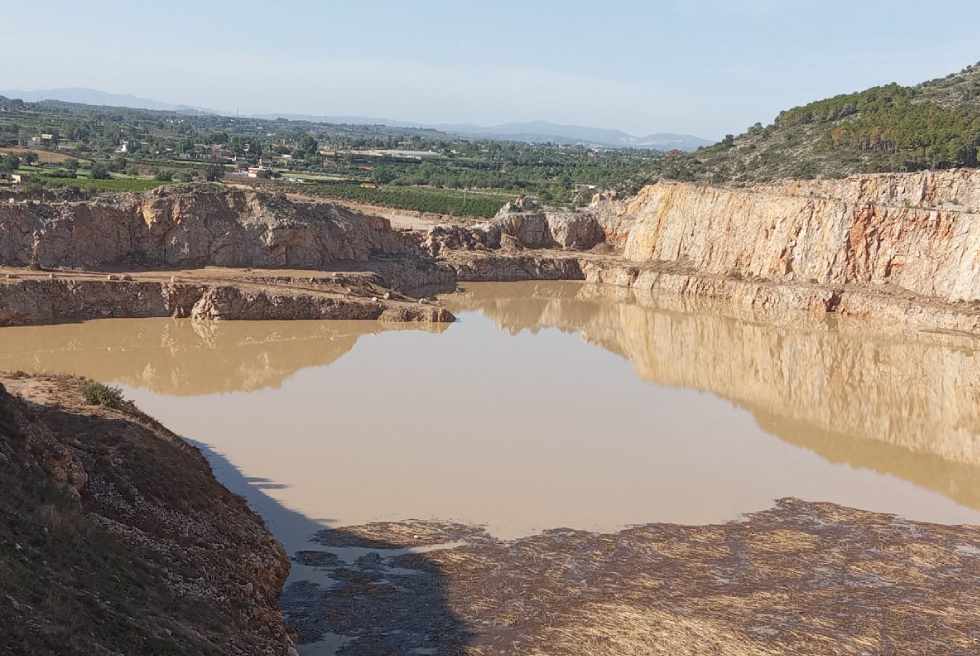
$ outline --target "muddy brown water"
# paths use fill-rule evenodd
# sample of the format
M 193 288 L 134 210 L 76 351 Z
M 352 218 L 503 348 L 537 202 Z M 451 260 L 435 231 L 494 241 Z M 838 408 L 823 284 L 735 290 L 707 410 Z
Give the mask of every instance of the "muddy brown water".
M 123 386 L 128 396 L 169 427 L 207 447 L 219 477 L 238 492 L 260 491 L 309 523 L 266 517 L 290 551 L 306 544 L 311 525 L 345 526 L 377 520 L 438 519 L 485 525 L 495 536 L 516 537 L 559 526 L 603 532 L 646 522 L 704 523 L 731 520 L 786 496 L 825 501 L 939 523 L 980 523 L 980 342 L 970 337 L 903 332 L 869 323 L 833 324 L 811 321 L 781 325 L 726 317 L 724 307 L 679 311 L 617 291 L 569 283 L 474 284 L 447 300 L 461 321 L 436 329 L 368 322 L 234 322 L 207 324 L 170 320 L 117 320 L 0 330 L 0 369 L 68 372 Z

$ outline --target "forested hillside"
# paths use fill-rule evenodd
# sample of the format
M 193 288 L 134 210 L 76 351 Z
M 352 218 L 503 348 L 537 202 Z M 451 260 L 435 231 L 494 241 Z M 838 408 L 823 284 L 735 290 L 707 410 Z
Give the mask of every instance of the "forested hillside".
M 980 143 L 980 67 L 979 63 L 957 73 L 912 87 L 891 84 L 817 101 L 781 112 L 770 126 L 756 124 L 737 137 L 730 135 L 716 145 L 701 149 L 690 156 L 669 157 L 662 163 L 661 176 L 675 179 L 746 183 L 782 178 L 842 177 L 848 174 L 977 166 Z

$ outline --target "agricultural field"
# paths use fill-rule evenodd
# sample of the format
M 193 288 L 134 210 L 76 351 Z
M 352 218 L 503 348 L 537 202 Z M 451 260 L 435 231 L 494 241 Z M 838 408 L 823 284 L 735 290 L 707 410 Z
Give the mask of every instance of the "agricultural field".
M 343 183 L 328 184 L 286 185 L 288 190 L 321 197 L 422 212 L 488 218 L 494 216 L 505 203 L 513 198 L 511 194 L 468 192 L 458 190 L 386 185 L 382 186 L 363 186 L 359 184 Z
M 409 210 L 478 217 L 491 216 L 506 201 L 518 195 L 530 195 L 552 205 L 575 206 L 587 203 L 598 189 L 633 191 L 656 176 L 663 154 L 653 150 L 601 148 L 582 145 L 525 143 L 461 137 L 428 129 L 397 128 L 375 125 L 341 125 L 302 120 L 267 119 L 92 106 L 52 101 L 29 103 L 0 97 L 0 146 L 19 161 L 6 160 L 7 172 L 22 168 L 36 185 L 58 187 L 74 186 L 94 191 L 139 190 L 170 182 L 256 179 L 246 175 L 249 169 L 275 188 L 326 197 Z M 101 171 L 99 175 L 86 175 L 89 169 Z
M 143 178 L 122 178 L 96 179 L 84 177 L 68 178 L 42 176 L 31 177 L 33 182 L 53 188 L 68 188 L 75 187 L 82 190 L 100 192 L 143 192 L 168 183 L 167 181 Z

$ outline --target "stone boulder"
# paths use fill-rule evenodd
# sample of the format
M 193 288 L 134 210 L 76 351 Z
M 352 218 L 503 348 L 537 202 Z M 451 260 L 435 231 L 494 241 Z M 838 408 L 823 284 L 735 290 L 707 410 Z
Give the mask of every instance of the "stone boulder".
M 604 231 L 591 210 L 562 210 L 542 207 L 535 200 L 525 197 L 519 197 L 503 206 L 491 221 L 468 226 L 456 225 L 439 225 L 430 229 L 423 243 L 433 255 L 437 255 L 444 249 L 449 250 L 548 249 L 589 250 L 604 240 Z

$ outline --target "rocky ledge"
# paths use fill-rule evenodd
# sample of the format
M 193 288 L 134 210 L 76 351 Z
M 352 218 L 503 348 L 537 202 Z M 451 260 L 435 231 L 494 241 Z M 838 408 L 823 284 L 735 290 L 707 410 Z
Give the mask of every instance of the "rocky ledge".
M 450 322 L 455 318 L 447 309 L 424 299 L 413 299 L 386 288 L 376 276 L 350 276 L 343 278 L 316 276 L 275 276 L 268 272 L 256 276 L 234 270 L 211 276 L 192 271 L 165 277 L 146 273 L 100 275 L 69 272 L 38 274 L 28 271 L 18 271 L 0 280 L 0 326 L 59 323 L 104 318 L 176 317 L 203 320 L 375 320 L 399 322 Z
M 0 205 L 0 325 L 51 323 L 109 317 L 175 316 L 202 319 L 375 319 L 395 321 L 452 321 L 452 315 L 423 296 L 456 288 L 454 271 L 438 263 L 420 244 L 417 236 L 394 230 L 386 219 L 351 211 L 337 204 L 299 201 L 280 195 L 208 185 L 161 188 L 144 194 L 114 194 L 81 201 L 16 202 Z
M 277 599 L 290 567 L 284 552 L 244 501 L 220 485 L 200 452 L 125 401 L 103 396 L 101 405 L 87 405 L 83 380 L 64 377 L 1 375 L 0 386 L 0 560 L 0 652 L 10 655 L 155 654 L 295 655 Z

